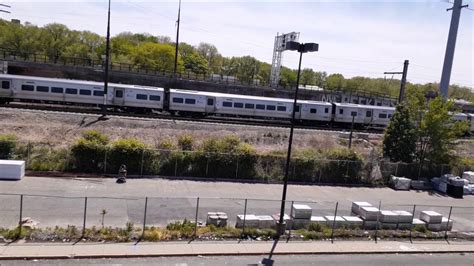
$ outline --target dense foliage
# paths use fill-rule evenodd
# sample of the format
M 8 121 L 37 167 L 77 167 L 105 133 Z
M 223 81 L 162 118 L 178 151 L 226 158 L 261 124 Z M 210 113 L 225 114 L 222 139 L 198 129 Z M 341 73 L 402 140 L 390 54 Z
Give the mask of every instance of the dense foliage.
M 69 29 L 64 25 L 57 23 L 53 23 L 40 27 L 28 23 L 20 24 L 0 20 L 0 48 L 13 54 L 29 57 L 36 55 L 47 56 L 51 61 L 58 62 L 65 58 L 77 58 L 81 62 L 101 61 L 105 52 L 105 37 L 89 31 L 77 31 Z M 268 85 L 271 65 L 250 56 L 232 57 L 223 57 L 214 45 L 207 43 L 201 43 L 195 46 L 185 43 L 180 43 L 178 61 L 178 72 L 188 71 L 198 75 L 234 76 L 242 83 Z M 122 32 L 111 38 L 111 61 L 115 64 L 119 63 L 128 64 L 130 69 L 138 69 L 143 68 L 161 71 L 173 71 L 174 64 L 175 45 L 169 37 L 163 36 L 155 36 L 145 33 Z M 307 68 L 302 71 L 301 84 L 317 86 L 329 90 L 336 90 L 349 91 L 362 90 L 394 97 L 398 97 L 399 87 L 399 80 L 374 79 L 365 77 L 355 77 L 347 79 L 341 74 L 328 74 L 324 71 L 320 72 Z M 451 97 L 474 101 L 474 94 L 469 88 L 452 85 L 449 91 Z M 297 71 L 282 66 L 280 85 L 285 87 L 294 86 L 296 82 Z M 432 83 L 423 85 L 408 84 L 408 86 L 434 92 L 438 91 L 438 84 Z

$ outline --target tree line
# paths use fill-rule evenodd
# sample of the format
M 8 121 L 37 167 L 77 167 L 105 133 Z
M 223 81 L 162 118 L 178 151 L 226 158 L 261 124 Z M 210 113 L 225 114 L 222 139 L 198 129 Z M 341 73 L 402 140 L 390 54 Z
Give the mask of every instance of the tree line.
M 23 24 L 0 20 L 0 48 L 15 54 L 27 57 L 33 54 L 39 54 L 47 56 L 49 60 L 57 62 L 64 58 L 77 58 L 103 61 L 105 53 L 105 37 L 89 31 L 82 31 L 72 30 L 60 23 L 52 23 L 39 27 L 27 22 Z M 257 82 L 261 85 L 268 85 L 270 76 L 271 64 L 260 61 L 251 56 L 231 57 L 222 56 L 214 45 L 202 42 L 196 45 L 180 42 L 177 66 L 179 72 L 189 71 L 195 74 L 229 76 L 233 76 L 243 83 L 253 83 Z M 139 33 L 123 32 L 111 37 L 111 62 L 128 64 L 136 68 L 145 68 L 163 71 L 174 71 L 175 43 L 168 36 L 154 36 L 147 33 Z M 395 79 L 389 79 L 361 77 L 345 78 L 341 73 L 329 74 L 323 71 L 315 71 L 309 67 L 302 70 L 300 84 L 316 86 L 328 90 L 346 91 L 346 92 L 362 90 L 394 97 L 398 97 L 400 80 Z M 295 86 L 297 77 L 297 71 L 286 67 L 281 67 L 280 86 L 285 87 Z M 474 102 L 474 93 L 467 87 L 452 85 L 449 91 L 451 97 L 464 99 Z M 439 85 L 435 83 L 421 84 L 414 84 L 408 83 L 407 87 L 415 87 L 422 90 L 436 92 Z

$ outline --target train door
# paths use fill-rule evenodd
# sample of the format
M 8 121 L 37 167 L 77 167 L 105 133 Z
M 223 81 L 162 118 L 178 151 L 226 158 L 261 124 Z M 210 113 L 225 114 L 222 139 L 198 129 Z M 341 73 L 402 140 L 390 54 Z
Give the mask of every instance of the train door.
M 118 106 L 122 106 L 124 103 L 124 98 L 125 90 L 122 88 L 114 88 L 114 91 L 113 104 Z
M 207 97 L 206 105 L 205 110 L 206 114 L 213 114 L 215 111 L 215 104 L 216 100 L 215 97 Z

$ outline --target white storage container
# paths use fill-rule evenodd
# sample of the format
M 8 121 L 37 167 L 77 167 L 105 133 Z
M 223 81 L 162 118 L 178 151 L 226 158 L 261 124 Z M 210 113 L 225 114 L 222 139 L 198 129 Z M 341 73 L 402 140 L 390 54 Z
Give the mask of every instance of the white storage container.
M 372 205 L 370 203 L 366 202 L 352 202 L 352 207 L 351 209 L 352 213 L 357 214 L 355 215 L 360 215 L 360 208 L 363 207 L 371 207 Z
M 399 190 L 409 190 L 411 185 L 411 179 L 402 177 L 398 177 L 392 176 L 392 182 L 394 189 Z
M 434 211 L 422 211 L 420 214 L 420 219 L 429 224 L 440 224 L 442 221 L 442 215 Z
M 0 160 L 0 179 L 9 180 L 20 180 L 24 177 L 25 173 L 25 162 L 23 161 L 11 160 Z
M 379 221 L 383 223 L 398 223 L 398 221 L 399 215 L 396 213 L 391 211 L 383 210 L 379 212 Z
M 398 223 L 406 223 L 411 224 L 413 217 L 412 213 L 411 213 L 407 211 L 401 210 L 392 211 L 398 215 Z
M 379 209 L 375 207 L 361 207 L 360 210 L 360 216 L 365 220 L 376 221 L 379 213 Z
M 312 210 L 310 206 L 301 204 L 293 204 L 292 207 L 292 211 L 291 216 L 296 219 L 310 219 L 312 214 Z

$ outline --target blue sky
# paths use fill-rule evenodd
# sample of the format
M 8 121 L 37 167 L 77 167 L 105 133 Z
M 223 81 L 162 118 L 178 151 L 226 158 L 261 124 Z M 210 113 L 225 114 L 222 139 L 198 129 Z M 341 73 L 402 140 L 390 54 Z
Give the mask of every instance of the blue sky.
M 340 73 L 347 77 L 357 76 L 384 77 L 383 71 L 401 71 L 405 59 L 410 60 L 408 80 L 416 83 L 437 82 L 440 78 L 451 16 L 451 12 L 445 12 L 452 5 L 445 0 L 421 1 L 254 1 L 200 1 L 182 0 L 182 10 L 180 40 L 195 45 L 201 42 L 213 43 L 224 56 L 239 56 L 250 55 L 267 62 L 271 62 L 274 38 L 277 33 L 296 31 L 300 33 L 300 42 L 317 42 L 320 46 L 320 52 L 304 55 L 302 66 L 330 73 Z M 53 22 L 63 23 L 74 30 L 89 30 L 105 36 L 107 0 L 95 1 L 82 0 L 62 1 L 18 1 L 1 1 L 12 5 L 11 14 L 0 14 L 5 19 L 17 18 L 40 26 Z M 112 0 L 111 33 L 116 34 L 124 31 L 139 32 L 169 36 L 174 40 L 178 1 L 162 1 Z M 474 88 L 474 11 L 463 8 L 459 29 L 451 82 Z M 283 65 L 292 68 L 297 68 L 298 55 L 293 52 L 286 52 L 283 57 Z M 474 9 L 474 0 L 463 1 Z

